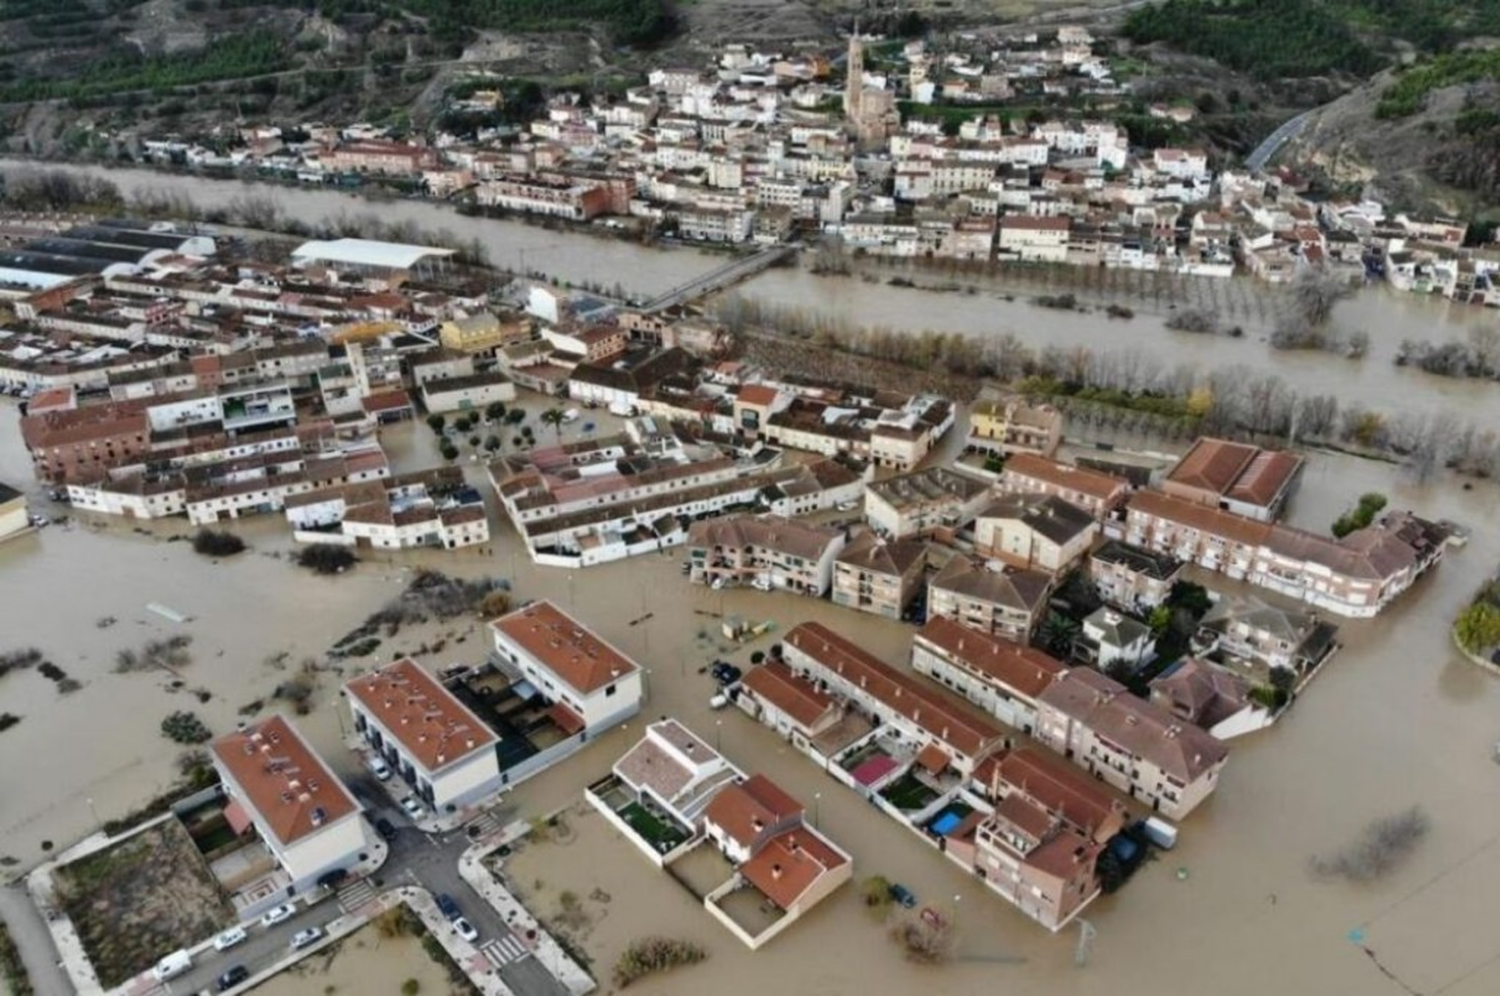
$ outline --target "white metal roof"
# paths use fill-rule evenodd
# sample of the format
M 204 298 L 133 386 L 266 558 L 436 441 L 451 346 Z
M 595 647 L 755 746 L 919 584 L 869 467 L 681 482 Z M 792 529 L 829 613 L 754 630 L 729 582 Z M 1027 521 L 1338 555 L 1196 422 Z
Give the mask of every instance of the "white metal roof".
M 292 253 L 294 259 L 397 269 L 409 269 L 425 258 L 452 256 L 456 250 L 353 238 L 346 238 L 330 241 L 308 241 Z

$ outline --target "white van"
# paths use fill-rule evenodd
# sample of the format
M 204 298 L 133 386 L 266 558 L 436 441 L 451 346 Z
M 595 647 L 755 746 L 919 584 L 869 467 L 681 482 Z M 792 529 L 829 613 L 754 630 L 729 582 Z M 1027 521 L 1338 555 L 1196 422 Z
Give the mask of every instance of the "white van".
M 192 959 L 187 950 L 179 950 L 161 959 L 153 969 L 153 976 L 159 982 L 164 982 L 185 973 L 192 965 Z

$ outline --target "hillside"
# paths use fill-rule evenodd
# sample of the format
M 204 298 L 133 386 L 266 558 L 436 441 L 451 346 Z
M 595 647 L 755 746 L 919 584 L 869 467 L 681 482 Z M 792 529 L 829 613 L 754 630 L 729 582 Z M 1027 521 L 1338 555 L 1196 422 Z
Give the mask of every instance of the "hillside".
M 1299 136 L 1285 150 L 1279 160 L 1322 173 L 1334 184 L 1356 189 L 1366 188 L 1391 204 L 1466 217 L 1483 214 L 1500 201 L 1500 81 L 1493 79 L 1427 89 L 1420 105 L 1406 114 L 1390 114 L 1391 99 L 1388 95 L 1401 79 L 1389 70 L 1314 113 Z

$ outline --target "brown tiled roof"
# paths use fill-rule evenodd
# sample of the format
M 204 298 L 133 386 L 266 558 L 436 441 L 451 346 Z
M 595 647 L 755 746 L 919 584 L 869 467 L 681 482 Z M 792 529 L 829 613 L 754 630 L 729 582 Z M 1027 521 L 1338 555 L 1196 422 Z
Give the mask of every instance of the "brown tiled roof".
M 993 681 L 1033 699 L 1068 668 L 1043 651 L 970 629 L 946 617 L 932 616 L 916 635 L 916 639 L 928 642 L 951 656 L 960 660 Z
M 1227 497 L 1239 501 L 1260 506 L 1268 506 L 1282 490 L 1304 463 L 1301 457 L 1285 451 L 1271 451 L 1261 450 L 1228 491 Z
M 1068 823 L 1092 835 L 1103 833 L 1098 839 L 1102 840 L 1117 829 L 1116 821 L 1124 820 L 1124 807 L 1083 772 L 1051 754 L 1033 747 L 1021 747 L 1006 753 L 998 762 L 998 776 L 1001 782 L 1018 790 L 1050 812 L 1057 814 Z
M 1052 583 L 1051 576 L 1042 572 L 1027 570 L 994 571 L 976 564 L 963 556 L 953 556 L 933 578 L 931 583 L 934 588 L 955 592 L 964 596 L 994 604 L 1034 613 L 1044 604 Z
M 810 727 L 827 714 L 834 704 L 831 696 L 821 691 L 812 683 L 793 674 L 785 662 L 772 661 L 751 669 L 743 678 L 742 685 L 756 696 L 767 701 L 778 710 L 790 716 L 804 727 Z
M 731 838 L 743 846 L 750 846 L 762 830 L 788 818 L 800 816 L 804 807 L 763 775 L 757 774 L 740 784 L 727 786 L 717 793 L 705 809 L 705 819 L 719 827 Z
M 904 576 L 907 570 L 925 558 L 927 544 L 914 540 L 899 540 L 887 542 L 871 532 L 866 532 L 855 538 L 837 556 L 834 563 L 876 573 L 895 576 Z
M 924 681 L 889 666 L 820 623 L 806 621 L 787 633 L 786 642 L 807 654 L 820 664 L 926 730 L 936 738 L 972 759 L 982 756 L 1004 737 L 1002 731 L 988 720 L 960 703 L 958 699 Z
M 345 686 L 346 691 L 398 741 L 409 755 L 430 772 L 437 772 L 489 747 L 497 739 L 480 719 L 424 669 L 410 658 L 403 658 L 374 673 L 352 679 Z
M 772 838 L 748 861 L 737 869 L 753 886 L 783 910 L 789 909 L 824 875 L 846 863 L 845 856 L 826 844 L 819 835 L 802 826 L 782 833 Z
M 1199 438 L 1168 475 L 1166 481 L 1222 495 L 1226 494 L 1245 471 L 1260 451 L 1258 447 L 1209 437 Z
M 695 547 L 722 546 L 736 548 L 754 546 L 816 561 L 820 559 L 831 544 L 842 535 L 841 531 L 830 527 L 817 526 L 778 516 L 755 516 L 739 515 L 706 520 L 692 524 L 689 534 L 689 545 Z
M 260 817 L 260 821 L 282 845 L 289 845 L 360 809 L 353 796 L 284 717 L 274 716 L 215 740 L 211 746 L 215 759 L 237 787 L 236 797 Z
M 517 644 L 579 693 L 587 695 L 638 670 L 637 664 L 617 651 L 578 622 L 547 601 L 535 602 L 492 622 L 491 626 Z
M 1005 475 L 1011 474 L 1036 480 L 1058 487 L 1072 489 L 1103 501 L 1122 489 L 1128 488 L 1128 483 L 1123 479 L 1095 470 L 1065 464 L 1034 454 L 1022 452 L 1013 455 L 1006 460 L 1001 482 L 1003 487 Z
M 1277 529 L 1270 524 L 1153 491 L 1143 491 L 1135 494 L 1128 503 L 1128 511 L 1142 513 L 1193 528 L 1201 532 L 1229 539 L 1242 544 L 1255 546 L 1266 542 Z
M 1183 783 L 1192 782 L 1228 756 L 1228 748 L 1208 733 L 1179 719 L 1158 705 L 1139 699 L 1107 676 L 1088 668 L 1074 668 L 1039 695 L 1039 701 L 1091 729 L 1094 733 L 1138 757 L 1144 758 Z
M 692 781 L 694 772 L 674 757 L 653 737 L 648 735 L 627 752 L 614 766 L 615 773 L 634 787 L 639 786 L 649 787 L 662 799 L 669 802 Z M 716 756 L 713 750 L 675 721 L 665 720 L 652 725 L 649 729 L 698 761 L 706 761 Z

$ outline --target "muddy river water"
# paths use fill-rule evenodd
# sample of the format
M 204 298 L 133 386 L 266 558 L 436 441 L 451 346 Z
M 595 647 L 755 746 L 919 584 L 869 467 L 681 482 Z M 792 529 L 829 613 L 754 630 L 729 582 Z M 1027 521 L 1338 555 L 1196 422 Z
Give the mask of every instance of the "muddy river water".
M 1500 769 L 1491 758 L 1500 730 L 1500 681 L 1458 657 L 1447 640 L 1449 618 L 1500 560 L 1500 489 L 1442 478 L 1418 490 L 1387 465 L 1318 453 L 1290 512 L 1294 523 L 1321 530 L 1363 490 L 1384 490 L 1393 504 L 1471 525 L 1474 539 L 1379 620 L 1343 624 L 1344 648 L 1279 726 L 1237 744 L 1217 794 L 1185 822 L 1179 847 L 1085 914 L 1097 932 L 1085 967 L 1074 965 L 1076 930 L 1049 936 L 741 714 L 709 711 L 710 681 L 696 670 L 717 649 L 710 638 L 719 612 L 775 620 L 780 631 L 808 618 L 824 621 L 894 663 L 903 660 L 910 632 L 899 625 L 785 595 L 709 591 L 684 584 L 674 556 L 649 557 L 574 573 L 532 567 L 498 522 L 490 553 L 372 555 L 345 577 L 315 578 L 288 565 L 291 537 L 272 517 L 237 524 L 251 550 L 217 564 L 166 538 L 189 531 L 181 521 L 139 529 L 78 520 L 0 545 L 0 651 L 33 644 L 84 686 L 66 697 L 34 671 L 0 677 L 0 710 L 23 718 L 0 736 L 0 852 L 23 868 L 42 858 L 44 841 L 64 847 L 100 819 L 121 814 L 172 780 L 177 749 L 157 732 L 163 715 L 193 709 L 218 733 L 233 727 L 239 712 L 397 593 L 416 566 L 512 578 L 518 598 L 552 597 L 648 666 L 649 716 L 679 715 L 745 770 L 766 772 L 816 810 L 822 827 L 856 857 L 856 877 L 878 873 L 907 884 L 924 900 L 954 910 L 961 934 L 956 959 L 937 968 L 906 964 L 847 888 L 761 952 L 751 954 L 624 842 L 584 820 L 575 849 L 524 852 L 515 864 L 544 888 L 609 895 L 584 940 L 601 978 L 627 940 L 654 930 L 697 939 L 711 951 L 705 964 L 639 986 L 648 993 L 806 993 L 1227 994 L 1421 993 L 1478 996 L 1500 992 L 1500 940 L 1492 921 L 1500 872 Z M 1375 344 L 1364 362 L 1272 354 L 1252 336 L 1236 342 L 1175 337 L 1149 315 L 1126 322 L 1048 312 L 983 296 L 936 295 L 773 270 L 746 290 L 809 307 L 840 309 L 858 321 L 959 328 L 977 334 L 1009 329 L 1034 341 L 1125 342 L 1175 362 L 1244 364 L 1378 407 L 1451 410 L 1500 425 L 1500 388 L 1432 379 L 1390 366 L 1388 350 L 1405 334 L 1447 338 L 1480 315 L 1374 292 L 1341 305 L 1338 320 L 1368 324 Z M 536 264 L 565 276 L 662 289 L 719 259 L 694 252 L 664 253 L 519 225 L 432 215 L 432 205 L 400 202 L 373 210 L 415 212 L 466 237 L 481 231 L 505 252 L 534 239 Z M 1417 803 L 1433 827 L 1413 857 L 1385 879 L 1363 885 L 1314 881 L 1307 860 L 1345 845 L 1372 819 Z M 639 734 L 638 720 L 516 791 L 505 805 L 522 816 L 569 807 Z M 210 693 L 202 704 L 160 674 L 113 674 L 115 653 L 177 632 L 194 637 L 184 685 Z M 446 635 L 448 646 L 422 659 L 431 666 L 481 657 L 484 632 L 467 622 L 405 631 L 367 660 L 375 664 Z M 327 674 L 301 727 L 339 768 L 353 767 L 338 747 L 337 674 Z M 10 402 L 0 402 L 0 479 L 37 494 Z M 401 470 L 438 462 L 425 426 L 388 429 L 387 442 Z M 277 191 L 289 213 L 361 208 L 331 192 Z M 117 181 L 183 185 L 203 204 L 234 186 L 140 173 Z M 323 983 L 288 981 L 279 992 L 314 995 Z M 157 602 L 189 618 L 180 624 L 146 609 Z
M 218 564 L 165 537 L 188 531 L 184 523 L 159 524 L 143 534 L 121 525 L 75 522 L 0 546 L 0 628 L 6 647 L 34 644 L 85 686 L 65 697 L 34 672 L 0 678 L 0 709 L 24 718 L 0 736 L 0 851 L 29 866 L 47 839 L 63 845 L 171 781 L 176 750 L 156 730 L 166 712 L 191 707 L 218 732 L 233 727 L 239 707 L 266 696 L 285 674 L 272 659 L 315 656 L 398 590 L 415 566 L 428 563 L 455 574 L 510 576 L 520 597 L 552 597 L 643 661 L 650 671 L 647 715 L 679 715 L 746 770 L 767 772 L 816 810 L 821 826 L 856 857 L 856 876 L 878 873 L 907 884 L 924 900 L 955 909 L 961 937 L 954 961 L 929 969 L 904 962 L 847 888 L 759 954 L 747 951 L 623 841 L 581 814 L 577 849 L 523 851 L 515 867 L 544 909 L 562 889 L 611 897 L 607 908 L 596 903 L 583 942 L 602 976 L 626 942 L 652 929 L 693 938 L 710 948 L 708 963 L 641 987 L 649 992 L 943 993 L 1380 993 L 1401 991 L 1348 934 L 1357 928 L 1378 962 L 1417 992 L 1477 996 L 1500 990 L 1500 945 L 1488 918 L 1500 881 L 1500 771 L 1490 757 L 1500 730 L 1500 682 L 1455 655 L 1446 637 L 1448 618 L 1500 558 L 1500 535 L 1490 526 L 1498 495 L 1489 484 L 1465 492 L 1452 480 L 1413 490 L 1385 465 L 1317 454 L 1291 512 L 1295 522 L 1319 529 L 1362 490 L 1384 489 L 1394 503 L 1472 524 L 1475 538 L 1382 619 L 1344 625 L 1345 648 L 1279 726 L 1238 744 L 1217 794 L 1185 822 L 1179 847 L 1086 914 L 1098 932 L 1085 968 L 1074 966 L 1075 931 L 1054 937 L 1042 931 L 744 716 L 708 710 L 710 683 L 696 668 L 717 649 L 707 635 L 721 611 L 774 620 L 781 631 L 805 619 L 824 620 L 893 662 L 901 660 L 910 635 L 902 626 L 791 596 L 709 591 L 684 584 L 672 556 L 649 557 L 575 573 L 533 568 L 502 529 L 489 553 L 375 555 L 341 578 L 312 578 L 285 562 L 291 543 L 282 525 L 269 517 L 237 525 L 252 549 Z M 1309 856 L 1342 847 L 1371 819 L 1413 804 L 1425 807 L 1433 829 L 1412 859 L 1383 881 L 1362 886 L 1314 881 L 1306 871 Z M 516 791 L 505 805 L 518 816 L 577 804 L 581 786 L 603 772 L 639 733 L 638 720 Z M 112 673 L 115 651 L 173 632 L 194 637 L 184 681 L 213 695 L 201 705 L 170 689 L 166 675 Z M 479 658 L 483 633 L 466 623 L 404 632 L 378 649 L 372 664 L 450 632 L 450 643 L 428 665 Z M 337 766 L 352 767 L 338 747 L 337 675 L 327 674 L 302 727 Z M 0 408 L 0 478 L 28 486 L 29 470 L 9 403 Z M 433 462 L 431 437 L 424 426 L 388 429 L 387 442 L 402 469 Z M 190 617 L 179 625 L 146 610 L 153 601 Z M 322 985 L 288 979 L 281 992 L 320 993 Z

